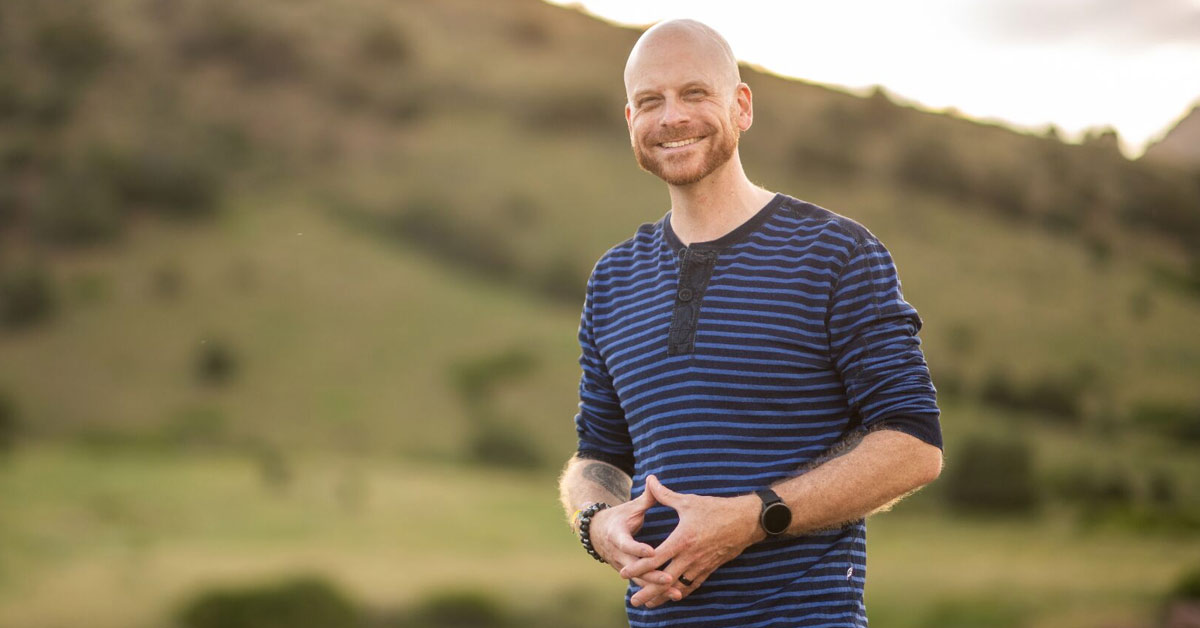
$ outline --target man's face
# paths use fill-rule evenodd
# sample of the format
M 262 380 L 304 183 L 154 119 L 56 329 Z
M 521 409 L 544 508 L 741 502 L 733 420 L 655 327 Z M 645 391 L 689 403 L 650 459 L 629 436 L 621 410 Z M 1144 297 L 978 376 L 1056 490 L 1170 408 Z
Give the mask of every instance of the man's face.
M 749 90 L 742 84 L 729 80 L 720 59 L 714 59 L 707 49 L 684 42 L 666 41 L 642 52 L 627 72 L 628 102 L 626 112 L 633 150 L 639 166 L 672 185 L 683 186 L 698 182 L 728 162 L 737 149 L 740 132 L 749 126 Z

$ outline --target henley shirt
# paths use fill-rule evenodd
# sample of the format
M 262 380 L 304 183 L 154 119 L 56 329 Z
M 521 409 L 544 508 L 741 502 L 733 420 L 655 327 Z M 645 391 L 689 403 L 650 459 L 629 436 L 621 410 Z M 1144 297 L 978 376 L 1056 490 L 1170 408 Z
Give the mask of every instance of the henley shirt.
M 903 299 L 894 260 L 876 237 L 856 221 L 780 193 L 746 222 L 719 239 L 685 246 L 670 228 L 670 212 L 602 255 L 589 278 L 579 332 L 582 371 L 577 429 L 580 457 L 610 462 L 632 475 L 634 498 L 643 493 L 645 478 L 652 473 L 673 491 L 731 498 L 795 476 L 853 431 L 884 427 L 903 431 L 941 448 L 942 442 L 936 397 L 917 334 L 923 324 L 915 309 Z M 651 609 L 633 607 L 628 600 L 638 588 L 631 583 L 625 599 L 630 626 L 744 627 L 785 626 L 828 627 L 867 626 L 863 594 L 865 579 L 865 521 L 859 520 L 836 529 L 758 542 L 721 567 L 684 600 Z M 657 547 L 679 523 L 675 511 L 659 504 L 648 511 L 637 539 Z

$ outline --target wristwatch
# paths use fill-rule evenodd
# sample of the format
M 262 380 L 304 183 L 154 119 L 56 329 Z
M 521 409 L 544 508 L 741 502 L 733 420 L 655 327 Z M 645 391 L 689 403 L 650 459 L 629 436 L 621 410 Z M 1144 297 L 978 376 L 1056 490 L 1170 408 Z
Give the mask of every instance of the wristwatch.
M 762 507 L 759 520 L 760 525 L 769 537 L 778 536 L 787 530 L 792 520 L 791 510 L 773 490 L 767 488 L 756 491 L 756 495 L 762 500 Z

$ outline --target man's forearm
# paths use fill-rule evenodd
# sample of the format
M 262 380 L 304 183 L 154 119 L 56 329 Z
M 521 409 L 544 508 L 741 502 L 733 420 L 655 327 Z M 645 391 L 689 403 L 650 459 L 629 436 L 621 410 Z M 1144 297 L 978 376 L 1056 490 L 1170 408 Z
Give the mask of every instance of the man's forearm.
M 570 524 L 574 527 L 573 514 L 587 503 L 603 502 L 614 505 L 629 501 L 632 479 L 616 466 L 603 462 L 574 456 L 568 462 L 560 478 L 560 499 Z
M 793 519 L 787 533 L 797 535 L 854 521 L 888 507 L 922 486 L 936 479 L 942 467 L 942 457 L 939 449 L 907 434 L 893 430 L 883 429 L 868 433 L 856 442 L 848 443 L 819 464 L 794 478 L 778 483 L 772 487 L 793 512 Z

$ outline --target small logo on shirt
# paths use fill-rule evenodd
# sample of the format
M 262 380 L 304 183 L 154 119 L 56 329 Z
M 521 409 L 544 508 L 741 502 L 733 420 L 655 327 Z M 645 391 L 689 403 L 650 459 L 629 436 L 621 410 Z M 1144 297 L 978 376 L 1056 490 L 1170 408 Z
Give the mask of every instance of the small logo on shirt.
M 847 569 L 846 574 L 846 579 L 848 580 L 852 579 L 854 571 L 853 565 Z

